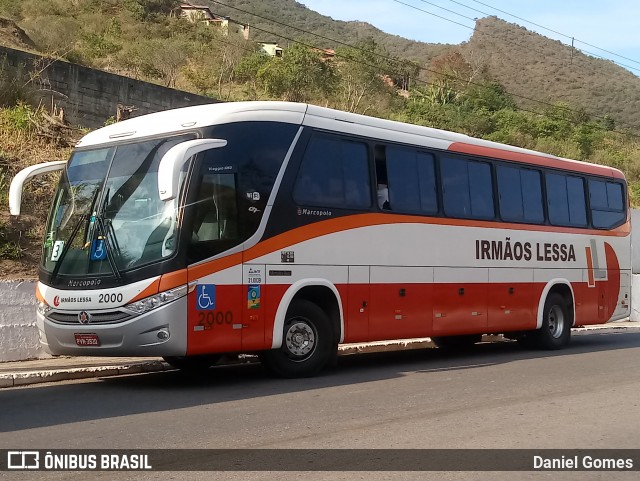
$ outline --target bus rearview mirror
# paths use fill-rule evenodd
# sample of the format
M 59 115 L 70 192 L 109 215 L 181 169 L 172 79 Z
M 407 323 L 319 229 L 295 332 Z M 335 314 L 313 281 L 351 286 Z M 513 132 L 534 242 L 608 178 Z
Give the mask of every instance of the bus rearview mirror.
M 47 173 L 63 170 L 67 162 L 65 159 L 61 161 L 52 161 L 33 165 L 21 170 L 11 181 L 9 193 L 9 202 L 10 214 L 14 216 L 20 215 L 21 209 L 21 202 L 23 186 L 25 182 L 34 177 Z
M 166 201 L 174 199 L 177 195 L 180 172 L 185 163 L 189 161 L 195 154 L 207 150 L 223 147 L 227 145 L 227 141 L 220 139 L 197 139 L 183 142 L 173 147 L 166 152 L 160 161 L 158 169 L 158 187 L 160 199 Z

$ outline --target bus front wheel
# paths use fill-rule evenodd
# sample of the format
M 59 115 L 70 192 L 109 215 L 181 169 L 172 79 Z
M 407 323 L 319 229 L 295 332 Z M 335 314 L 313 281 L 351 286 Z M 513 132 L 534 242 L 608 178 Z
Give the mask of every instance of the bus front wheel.
M 526 344 L 536 348 L 550 350 L 560 349 L 566 346 L 569 342 L 571 334 L 571 317 L 569 311 L 570 307 L 563 296 L 557 293 L 550 293 L 547 298 L 544 306 L 542 324 L 541 328 L 526 334 L 525 338 Z
M 320 372 L 337 352 L 337 346 L 328 315 L 317 305 L 307 300 L 298 299 L 292 302 L 288 310 L 284 324 L 282 344 L 280 348 L 263 352 L 260 357 L 263 364 L 270 372 L 280 377 L 290 378 L 301 377 L 310 377 Z

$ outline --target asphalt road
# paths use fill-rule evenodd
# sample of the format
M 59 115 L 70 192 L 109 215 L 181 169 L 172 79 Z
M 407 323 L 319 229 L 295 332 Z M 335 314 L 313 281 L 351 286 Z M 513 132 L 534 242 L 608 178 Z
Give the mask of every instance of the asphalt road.
M 338 367 L 315 379 L 281 380 L 268 377 L 258 365 L 215 368 L 202 377 L 192 377 L 173 371 L 0 390 L 0 449 L 163 448 L 421 448 L 626 449 L 640 448 L 640 329 L 585 331 L 574 336 L 569 348 L 555 353 L 523 350 L 515 343 L 482 344 L 470 353 L 451 354 L 436 349 L 341 357 Z M 203 473 L 145 473 L 147 479 L 353 479 L 637 479 L 637 472 L 488 473 L 468 472 L 340 473 L 332 472 L 296 473 L 233 472 Z M 0 473 L 7 479 L 141 479 L 140 473 Z

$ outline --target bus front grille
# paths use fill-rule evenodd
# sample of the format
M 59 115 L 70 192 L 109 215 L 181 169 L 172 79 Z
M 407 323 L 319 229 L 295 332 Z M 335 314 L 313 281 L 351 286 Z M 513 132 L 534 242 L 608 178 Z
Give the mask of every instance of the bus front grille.
M 73 312 L 51 312 L 47 314 L 47 319 L 53 322 L 61 324 L 112 324 L 124 322 L 136 316 L 135 314 L 122 310 L 112 310 L 114 311 L 98 312 L 89 312 L 90 316 L 89 319 L 84 322 L 80 322 L 79 313 L 85 311 Z

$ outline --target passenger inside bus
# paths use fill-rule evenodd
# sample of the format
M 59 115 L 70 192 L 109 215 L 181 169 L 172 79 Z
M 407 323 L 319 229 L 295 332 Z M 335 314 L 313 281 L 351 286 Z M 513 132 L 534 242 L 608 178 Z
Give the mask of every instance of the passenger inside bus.
M 377 186 L 377 195 L 378 205 L 380 209 L 386 210 L 390 210 L 389 198 L 388 185 L 380 183 Z
M 379 208 L 385 210 L 391 210 L 389 198 L 388 179 L 386 165 L 386 153 L 384 145 L 376 145 L 374 149 L 374 155 L 377 183 L 377 199 Z

